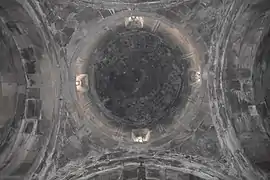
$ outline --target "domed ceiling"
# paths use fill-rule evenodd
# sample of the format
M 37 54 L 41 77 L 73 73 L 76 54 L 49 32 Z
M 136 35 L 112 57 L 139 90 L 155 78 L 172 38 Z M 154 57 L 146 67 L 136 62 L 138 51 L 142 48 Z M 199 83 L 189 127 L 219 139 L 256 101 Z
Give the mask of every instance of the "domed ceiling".
M 188 180 L 270 180 L 270 87 L 269 83 L 270 73 L 270 2 L 265 0 L 98 0 L 8 0 L 0 2 L 0 145 L 0 180 Z

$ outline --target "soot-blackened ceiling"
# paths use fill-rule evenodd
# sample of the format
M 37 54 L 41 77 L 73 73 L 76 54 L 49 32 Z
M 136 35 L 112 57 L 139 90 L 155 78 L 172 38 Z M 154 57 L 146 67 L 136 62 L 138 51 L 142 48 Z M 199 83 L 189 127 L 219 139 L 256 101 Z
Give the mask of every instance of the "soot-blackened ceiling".
M 0 2 L 0 88 L 0 180 L 20 179 L 31 180 L 183 180 L 209 179 L 213 180 L 270 179 L 270 87 L 267 82 L 270 76 L 269 60 L 270 56 L 269 24 L 270 20 L 270 3 L 266 0 L 162 0 L 158 1 L 144 0 L 8 0 Z

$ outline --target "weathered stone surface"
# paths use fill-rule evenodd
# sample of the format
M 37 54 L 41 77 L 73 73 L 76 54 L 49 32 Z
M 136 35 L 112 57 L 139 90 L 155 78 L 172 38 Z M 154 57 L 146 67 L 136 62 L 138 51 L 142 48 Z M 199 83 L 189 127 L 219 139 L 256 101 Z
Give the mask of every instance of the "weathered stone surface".
M 184 179 L 249 179 L 267 179 L 270 173 L 270 127 L 269 54 L 269 2 L 265 0 L 248 1 L 240 0 L 185 0 L 163 0 L 157 1 L 143 0 L 9 0 L 0 2 L 0 60 L 0 179 L 52 180 L 65 179 L 161 179 L 165 180 Z M 132 132 L 139 132 L 146 127 L 149 131 L 150 137 L 147 141 L 137 142 L 132 141 Z M 76 83 L 84 83 L 92 93 L 76 90 Z M 88 82 L 76 82 L 76 78 L 81 74 L 88 74 Z M 180 45 L 180 53 L 174 53 Z M 122 26 L 124 32 L 117 29 Z

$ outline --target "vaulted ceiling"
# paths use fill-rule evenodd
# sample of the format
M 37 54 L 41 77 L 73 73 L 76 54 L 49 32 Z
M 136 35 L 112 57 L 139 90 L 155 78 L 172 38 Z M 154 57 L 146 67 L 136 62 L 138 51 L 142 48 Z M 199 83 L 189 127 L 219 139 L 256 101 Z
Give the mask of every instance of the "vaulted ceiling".
M 168 180 L 266 180 L 270 178 L 270 87 L 269 83 L 270 73 L 270 3 L 266 0 L 78 0 L 2 0 L 0 4 L 0 174 L 0 180 Z

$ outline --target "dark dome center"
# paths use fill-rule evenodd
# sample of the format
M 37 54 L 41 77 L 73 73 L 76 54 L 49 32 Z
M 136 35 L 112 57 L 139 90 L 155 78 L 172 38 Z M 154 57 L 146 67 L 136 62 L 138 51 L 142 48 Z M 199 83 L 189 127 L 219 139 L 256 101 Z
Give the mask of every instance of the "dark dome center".
M 184 84 L 184 77 L 187 65 L 184 61 L 179 61 L 182 54 L 179 48 L 171 46 L 168 40 L 157 33 L 152 33 L 146 29 L 129 29 L 123 28 L 114 33 L 108 35 L 107 39 L 98 49 L 95 57 L 98 62 L 95 67 L 95 84 L 96 92 L 103 107 L 119 121 L 124 122 L 133 126 L 145 126 L 155 121 L 169 116 L 172 108 L 177 106 L 180 102 L 180 97 Z

